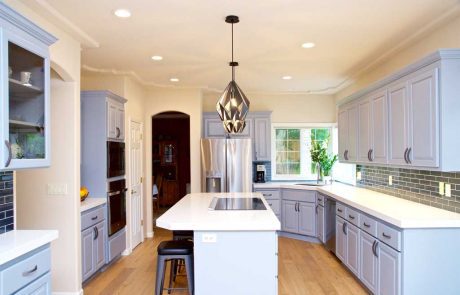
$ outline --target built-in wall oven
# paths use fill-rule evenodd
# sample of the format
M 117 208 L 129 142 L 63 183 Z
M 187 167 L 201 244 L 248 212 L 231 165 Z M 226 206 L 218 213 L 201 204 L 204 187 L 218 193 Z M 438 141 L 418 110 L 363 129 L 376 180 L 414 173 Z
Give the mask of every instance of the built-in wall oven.
M 126 223 L 126 188 L 125 179 L 119 179 L 121 180 L 108 181 L 108 226 L 109 224 L 108 233 L 110 237 L 117 232 L 125 227 Z
M 107 178 L 111 178 L 125 175 L 125 143 L 123 142 L 111 141 L 107 141 Z

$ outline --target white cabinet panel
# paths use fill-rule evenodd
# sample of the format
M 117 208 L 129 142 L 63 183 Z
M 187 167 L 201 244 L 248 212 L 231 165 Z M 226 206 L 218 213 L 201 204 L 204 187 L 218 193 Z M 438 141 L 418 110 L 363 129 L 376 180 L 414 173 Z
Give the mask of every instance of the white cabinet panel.
M 122 140 L 124 139 L 125 128 L 124 127 L 124 104 L 117 102 L 107 98 L 107 136 L 109 139 Z
M 374 94 L 370 98 L 372 109 L 372 118 L 370 122 L 371 126 L 371 135 L 372 149 L 370 153 L 371 161 L 374 163 L 386 164 L 388 159 L 388 136 L 387 132 L 388 126 L 387 98 L 387 94 L 386 90 Z
M 360 255 L 359 250 L 360 250 L 359 243 L 359 238 L 360 230 L 355 226 L 347 221 L 346 230 L 345 230 L 347 238 L 347 254 L 346 265 L 355 275 L 359 277 L 359 259 Z
M 315 203 L 298 202 L 299 224 L 299 228 L 298 233 L 301 234 L 305 235 L 314 236 L 316 235 L 316 218 L 315 207 L 316 207 Z
M 282 203 L 282 229 L 283 231 L 296 233 L 298 232 L 299 224 L 299 219 L 297 211 L 297 202 L 293 201 L 283 200 Z
M 347 109 L 341 109 L 343 110 L 339 110 L 338 117 L 338 156 L 340 161 L 344 161 L 345 159 L 345 154 L 347 149 L 348 143 L 348 113 Z
M 317 205 L 317 227 L 317 231 L 318 239 L 323 243 L 327 242 L 325 238 L 326 236 L 324 225 L 325 223 L 324 217 L 325 219 L 324 211 L 324 207 L 319 205 Z
M 346 223 L 341 217 L 337 216 L 336 219 L 336 256 L 344 263 L 346 262 L 347 256 L 347 239 L 345 226 L 344 224 Z
M 375 243 L 377 243 L 377 239 L 366 233 L 361 230 L 360 237 L 360 273 L 359 278 L 363 283 L 374 295 L 377 289 L 378 277 L 378 259 L 376 253 L 374 249 Z
M 82 231 L 81 237 L 82 249 L 82 280 L 84 281 L 91 276 L 92 273 L 94 273 L 94 266 L 95 268 L 93 257 L 93 240 L 94 234 L 93 229 L 92 227 Z
M 389 104 L 389 164 L 405 165 L 407 164 L 405 158 L 408 148 L 408 138 L 409 134 L 408 117 L 407 82 L 404 81 L 389 88 L 388 96 Z
M 370 152 L 372 148 L 372 138 L 371 129 L 372 125 L 371 106 L 371 101 L 368 99 L 364 99 L 358 103 L 358 114 L 359 118 L 358 131 L 359 144 L 358 145 L 358 161 L 363 162 L 369 162 Z
M 263 118 L 254 118 L 254 144 L 255 148 L 254 159 L 258 161 L 270 161 L 271 157 L 271 130 L 270 132 L 271 125 L 271 121 L 269 117 L 265 117 Z
M 357 160 L 358 152 L 358 108 L 356 104 L 348 105 L 339 110 L 338 120 L 339 144 L 339 160 L 347 162 L 347 161 L 354 162 Z
M 377 247 L 378 261 L 378 271 L 379 275 L 378 290 L 378 295 L 397 295 L 401 293 L 401 283 L 400 279 L 401 271 L 401 253 L 384 244 L 380 242 Z

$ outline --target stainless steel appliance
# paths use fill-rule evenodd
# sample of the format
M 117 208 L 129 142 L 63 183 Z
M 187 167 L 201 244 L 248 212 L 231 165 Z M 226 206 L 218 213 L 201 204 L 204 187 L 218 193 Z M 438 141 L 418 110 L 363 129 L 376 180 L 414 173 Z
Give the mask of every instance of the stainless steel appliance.
M 107 204 L 108 210 L 108 235 L 111 236 L 119 231 L 125 227 L 126 223 L 126 190 L 125 179 L 120 179 L 108 183 L 108 200 Z
M 202 181 L 202 192 L 252 192 L 252 144 L 251 139 L 226 139 L 220 138 L 216 139 L 207 138 L 201 139 Z
M 267 210 L 265 206 L 260 198 L 224 198 L 214 197 L 210 204 L 209 209 L 214 210 Z
M 125 176 L 125 143 L 123 142 L 111 141 L 107 141 L 107 178 L 111 178 L 119 176 Z

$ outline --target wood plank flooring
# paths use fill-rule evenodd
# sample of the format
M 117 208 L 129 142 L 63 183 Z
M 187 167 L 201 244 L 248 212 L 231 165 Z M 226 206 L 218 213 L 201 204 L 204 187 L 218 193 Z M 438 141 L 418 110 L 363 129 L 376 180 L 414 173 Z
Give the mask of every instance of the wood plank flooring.
M 336 257 L 324 249 L 321 245 L 280 237 L 279 242 L 279 295 L 295 295 L 348 294 L 352 295 L 359 294 L 369 294 L 360 284 L 341 264 Z M 139 295 L 146 294 L 152 295 L 154 291 L 156 268 L 156 247 L 163 240 L 172 238 L 171 232 L 156 228 L 155 233 L 155 238 L 146 240 L 134 250 L 130 256 L 123 257 L 113 264 L 109 268 L 92 279 L 84 288 L 84 295 L 101 294 Z M 186 287 L 186 277 L 177 277 L 176 286 L 181 287 Z M 177 290 L 170 294 L 188 294 L 186 290 Z

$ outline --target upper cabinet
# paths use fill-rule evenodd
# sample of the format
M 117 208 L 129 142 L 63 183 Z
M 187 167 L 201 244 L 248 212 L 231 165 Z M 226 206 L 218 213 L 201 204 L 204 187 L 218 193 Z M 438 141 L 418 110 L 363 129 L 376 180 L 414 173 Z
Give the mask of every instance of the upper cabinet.
M 124 140 L 125 133 L 124 122 L 125 118 L 124 113 L 125 113 L 124 108 L 124 100 L 121 100 L 116 97 L 112 97 L 108 96 L 106 100 L 107 112 L 106 110 L 107 116 L 107 136 L 108 140 Z
M 271 161 L 271 112 L 249 112 L 246 118 L 246 126 L 242 133 L 238 134 L 227 134 L 224 129 L 222 122 L 216 112 L 205 112 L 203 115 L 203 124 L 202 137 L 207 138 L 213 137 L 222 138 L 227 137 L 227 135 L 231 138 L 251 138 L 253 143 L 253 161 Z
M 352 103 L 343 107 L 339 111 L 338 117 L 339 139 L 339 160 L 346 162 L 354 162 L 357 160 L 357 156 L 358 148 L 357 150 L 358 140 L 357 142 L 358 136 L 357 131 L 358 123 L 358 107 L 356 103 Z
M 0 86 L 2 106 L 0 113 L 0 138 L 1 142 L 0 155 L 0 170 L 10 170 L 26 168 L 48 167 L 51 161 L 50 140 L 50 69 L 49 46 L 54 43 L 57 39 L 50 35 L 4 4 L 0 2 L 0 19 L 1 43 L 0 47 L 1 55 L 0 78 L 2 82 Z
M 339 107 L 338 117 L 339 131 L 339 157 L 341 161 L 366 164 L 386 164 L 398 167 L 416 167 L 420 169 L 427 169 L 443 171 L 458 171 L 460 167 L 460 160 L 456 148 L 460 143 L 460 138 L 456 133 L 456 126 L 460 126 L 460 102 L 458 95 L 460 88 L 458 81 L 460 74 L 460 50 L 439 50 L 433 54 L 360 92 L 345 100 L 348 101 Z M 356 105 L 358 121 L 355 132 L 349 129 L 353 127 L 350 112 L 351 107 Z M 357 141 L 357 159 L 346 155 L 350 153 L 350 141 Z

